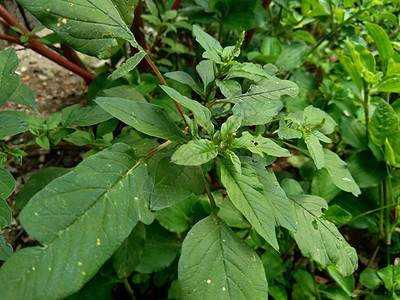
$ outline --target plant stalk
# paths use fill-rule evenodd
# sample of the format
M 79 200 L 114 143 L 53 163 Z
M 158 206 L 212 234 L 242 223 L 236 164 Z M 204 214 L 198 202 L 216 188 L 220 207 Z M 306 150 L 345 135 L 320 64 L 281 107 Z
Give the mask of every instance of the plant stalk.
M 203 179 L 205 185 L 205 189 L 213 212 L 217 213 L 217 207 L 214 199 L 210 190 L 209 185 L 200 166 L 196 166 L 196 167 L 199 171 Z

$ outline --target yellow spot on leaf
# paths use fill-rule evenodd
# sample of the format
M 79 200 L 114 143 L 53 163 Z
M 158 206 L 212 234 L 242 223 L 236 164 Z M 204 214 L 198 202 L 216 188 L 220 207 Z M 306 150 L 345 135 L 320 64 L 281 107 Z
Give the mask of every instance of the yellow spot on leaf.
M 65 18 L 63 18 L 62 21 L 62 23 L 66 24 L 67 23 L 67 19 Z
M 77 265 L 80 266 L 84 265 L 83 264 L 82 262 L 78 261 Z
M 97 243 L 96 243 L 99 247 L 101 244 L 100 238 L 97 238 Z
M 226 291 L 226 287 L 222 287 L 222 291 Z
M 84 272 L 80 273 L 84 276 L 86 275 L 86 272 L 82 271 Z
M 211 279 L 207 279 L 207 283 L 210 284 L 212 282 Z

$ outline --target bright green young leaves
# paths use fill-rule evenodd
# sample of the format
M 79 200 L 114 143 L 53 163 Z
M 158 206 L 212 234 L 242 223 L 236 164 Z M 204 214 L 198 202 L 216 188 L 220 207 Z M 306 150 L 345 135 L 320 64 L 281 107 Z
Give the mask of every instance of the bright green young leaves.
M 215 62 L 221 62 L 220 52 L 221 54 L 223 49 L 219 42 L 201 29 L 199 26 L 195 25 L 193 27 L 193 33 L 195 37 L 197 42 L 206 50 L 203 54 L 203 58 L 209 59 Z
M 0 107 L 12 96 L 12 94 L 16 91 L 20 85 L 20 77 L 16 74 L 14 74 L 19 64 L 18 59 L 16 52 L 14 48 L 10 48 L 1 52 L 0 53 Z
M 115 117 L 139 131 L 149 135 L 162 138 L 173 141 L 181 142 L 185 140 L 183 131 L 179 129 L 168 114 L 163 107 L 157 105 L 129 100 L 120 98 L 104 97 L 100 97 L 96 99 L 96 103 L 106 111 Z
M 41 0 L 33 2 L 29 0 L 18 0 L 18 2 L 28 10 L 47 27 L 55 32 L 68 45 L 81 52 L 101 58 L 108 58 L 118 50 L 125 40 L 136 46 L 136 42 L 129 28 L 133 20 L 133 12 L 138 0 L 121 1 L 123 0 L 104 0 L 92 1 L 88 0 L 72 1 L 52 0 L 54 1 Z
M 255 252 L 245 243 L 220 219 L 213 214 L 197 223 L 190 231 L 183 242 L 182 251 L 178 267 L 178 277 L 183 299 L 257 299 L 268 299 L 268 286 L 261 260 Z
M 71 172 L 54 180 L 31 199 L 20 215 L 21 222 L 28 233 L 45 247 L 32 247 L 19 251 L 4 264 L 0 270 L 0 286 L 3 299 L 53 299 L 62 298 L 76 291 L 88 281 L 129 235 L 139 218 L 148 224 L 153 219 L 142 191 L 149 178 L 147 171 L 142 164 L 133 168 L 137 160 L 131 148 L 123 144 L 117 144 L 86 159 Z M 56 285 L 56 289 L 43 288 Z
M 296 213 L 298 229 L 293 235 L 303 255 L 319 262 L 324 268 L 331 264 L 335 264 L 338 271 L 344 276 L 350 276 L 357 268 L 358 257 L 355 249 L 350 246 L 340 233 L 334 224 L 320 218 L 322 208 L 327 208 L 326 201 L 320 197 L 308 195 L 290 195 L 291 202 Z

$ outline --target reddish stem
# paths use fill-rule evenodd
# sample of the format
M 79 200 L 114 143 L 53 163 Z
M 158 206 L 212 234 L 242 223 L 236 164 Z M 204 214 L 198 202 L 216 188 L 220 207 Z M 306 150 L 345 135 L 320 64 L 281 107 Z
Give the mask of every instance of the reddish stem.
M 16 43 L 23 46 L 22 42 L 18 39 L 18 38 L 6 35 L 0 34 L 0 38 L 1 40 L 5 40 Z
M 28 45 L 31 49 L 40 54 L 48 58 L 56 63 L 73 72 L 83 77 L 86 82 L 89 83 L 95 78 L 95 75 L 89 72 L 85 69 L 77 65 L 61 56 L 56 52 L 49 49 L 39 42 L 31 38 L 35 37 L 29 37 Z M 26 35 L 29 31 L 22 26 L 5 8 L 5 7 L 0 4 L 0 17 L 11 26 L 15 26 L 22 30 Z
M 249 30 L 246 35 L 244 43 L 244 48 L 246 48 L 250 43 L 253 37 L 257 30 L 257 28 L 252 28 L 254 29 Z M 263 6 L 266 11 L 273 0 L 263 0 L 262 6 Z
M 4 23 L 3 24 L 8 26 L 8 24 L 1 16 L 0 19 L 0 23 Z
M 152 61 L 147 54 L 146 56 L 145 54 L 145 58 L 148 63 L 153 70 L 164 86 L 168 86 L 166 82 L 161 74 Z M 188 123 L 187 123 L 185 118 L 184 115 L 185 114 L 180 104 L 177 102 L 172 98 L 170 99 L 172 99 L 180 114 L 182 118 L 186 125 L 187 127 L 188 125 Z
M 176 10 L 178 7 L 181 1 L 182 0 L 176 0 L 171 8 L 171 10 Z

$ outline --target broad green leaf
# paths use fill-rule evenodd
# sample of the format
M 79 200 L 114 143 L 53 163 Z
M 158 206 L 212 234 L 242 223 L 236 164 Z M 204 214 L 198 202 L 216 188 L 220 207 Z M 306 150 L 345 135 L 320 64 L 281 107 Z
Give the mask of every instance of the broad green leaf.
M 328 114 L 322 110 L 311 105 L 309 106 L 308 106 L 304 109 L 304 113 L 302 115 L 302 119 L 301 123 L 311 129 L 312 128 L 316 129 L 322 133 L 325 134 L 329 134 L 333 132 L 336 125 L 337 125 L 335 121 Z
M 162 89 L 173 99 L 180 104 L 188 109 L 193 113 L 194 117 L 198 124 L 204 128 L 212 135 L 214 131 L 214 127 L 211 121 L 211 114 L 210 110 L 196 101 L 188 98 L 184 96 L 172 88 L 165 86 L 161 86 Z
M 219 81 L 221 80 L 216 80 L 216 86 L 218 86 L 219 87 L 222 94 L 227 98 L 229 98 L 240 95 L 242 92 L 242 88 L 240 84 L 237 81 L 233 80 L 227 80 Z
M 264 189 L 262 184 L 260 183 L 256 173 L 248 164 L 242 164 L 242 172 L 241 174 L 237 172 L 233 164 L 229 161 L 224 161 L 219 164 L 221 172 L 221 182 L 225 187 L 230 198 L 233 203 L 246 218 L 258 233 L 270 244 L 276 249 L 279 248 L 276 237 L 275 230 L 275 219 L 272 213 L 270 205 L 264 198 Z
M 149 204 L 151 210 L 155 211 L 169 207 L 184 200 L 193 193 L 201 193 L 204 187 L 204 183 L 200 173 L 196 168 L 189 166 L 184 166 L 175 164 L 174 161 L 170 161 L 170 157 L 166 157 L 158 161 L 154 176 L 154 182 L 149 193 Z
M 222 139 L 226 139 L 231 135 L 234 133 L 241 127 L 242 121 L 241 117 L 235 116 L 237 115 L 231 115 L 221 126 L 221 135 Z
M 263 157 L 265 155 L 269 155 L 279 157 L 286 157 L 290 156 L 290 152 L 286 149 L 281 147 L 275 143 L 272 139 L 262 137 L 261 134 L 255 137 L 249 133 L 250 132 L 245 131 L 240 138 L 235 139 L 232 146 L 235 148 L 244 148 L 254 153 L 256 153 Z
M 181 256 L 179 261 L 178 270 L 178 277 L 183 299 L 230 299 L 268 299 L 268 286 L 261 260 L 255 252 L 248 246 L 220 219 L 214 215 L 211 215 L 196 224 L 187 235 L 183 243 Z
M 175 124 L 163 107 L 153 104 L 138 102 L 120 98 L 100 97 L 95 100 L 103 109 L 115 117 L 136 129 L 137 130 L 151 136 L 154 136 L 173 141 L 181 142 L 185 140 L 184 134 Z
M 263 55 L 267 56 L 266 62 L 272 62 L 276 61 L 276 60 L 282 52 L 282 48 L 281 44 L 277 38 L 273 37 L 266 37 L 262 42 L 260 49 Z
M 20 85 L 20 77 L 14 73 L 17 68 L 19 63 L 18 58 L 16 52 L 14 48 L 10 48 L 1 52 L 0 53 L 0 106 L 2 106 L 13 94 L 17 89 Z
M 388 291 L 391 291 L 395 282 L 397 276 L 396 267 L 393 265 L 388 265 L 388 266 L 384 268 L 377 271 L 378 276 L 382 279 L 383 282 L 385 287 Z
M 349 192 L 356 196 L 362 193 L 361 192 L 358 186 L 355 182 L 350 172 L 349 171 L 345 162 L 341 160 L 339 156 L 335 153 L 327 149 L 324 149 L 325 167 L 327 170 L 333 181 L 336 186 L 344 191 Z
M 215 65 L 213 61 L 209 60 L 202 60 L 196 67 L 196 69 L 203 83 L 204 87 L 203 92 L 206 93 L 208 85 L 215 80 Z
M 58 34 L 65 44 L 69 45 L 78 51 L 104 59 L 109 57 L 118 50 L 125 40 L 136 46 L 136 42 L 129 28 L 133 18 L 133 10 L 132 6 L 136 1 L 130 1 L 126 4 L 121 0 L 100 0 L 96 1 L 86 0 L 76 1 L 72 2 L 60 0 L 54 0 L 50 2 L 46 0 L 40 0 L 33 2 L 30 0 L 17 0 L 21 5 L 30 12 L 44 25 Z
M 377 106 L 371 119 L 369 128 L 370 130 L 370 137 L 373 142 L 378 146 L 382 146 L 385 142 L 386 138 L 387 138 L 396 133 L 399 129 L 399 119 L 391 105 L 382 99 Z
M 266 79 L 269 80 L 275 80 L 279 79 L 273 76 L 276 72 L 272 72 L 273 74 L 271 75 L 268 68 L 265 69 L 252 63 L 246 63 L 236 64 L 232 66 L 224 79 L 229 80 L 233 78 L 244 78 L 258 83 L 258 82 Z M 265 65 L 268 66 L 270 65 Z
M 193 89 L 196 93 L 201 95 L 203 92 L 199 85 L 189 74 L 182 71 L 173 71 L 175 72 L 171 72 L 165 73 L 165 75 L 166 77 L 172 79 L 181 83 L 187 85 Z
M 48 168 L 44 168 L 32 175 L 26 183 L 19 192 L 16 199 L 14 207 L 18 209 L 22 209 L 35 194 L 41 190 L 48 184 L 55 179 L 66 174 L 71 171 L 71 169 L 54 167 L 50 167 Z
M 376 270 L 372 269 L 366 269 L 362 271 L 360 275 L 360 281 L 366 288 L 373 289 L 377 289 L 380 285 L 382 282 L 378 275 Z
M 330 205 L 328 209 L 324 211 L 323 219 L 333 222 L 336 226 L 341 226 L 351 221 L 352 215 L 351 213 L 350 213 L 346 210 L 342 208 L 338 205 L 334 204 L 335 205 Z
M 305 59 L 306 59 L 309 49 L 306 43 L 302 42 L 295 42 L 288 45 L 283 45 L 283 50 L 281 54 L 275 63 L 278 67 L 283 67 L 287 71 L 289 71 L 295 69 L 299 67 L 303 64 Z
M 218 155 L 218 149 L 213 145 L 211 141 L 203 139 L 199 140 L 193 140 L 186 144 L 180 146 L 171 157 L 171 161 L 176 164 L 188 166 L 197 166 L 205 163 L 214 158 Z
M 147 103 L 146 99 L 142 94 L 137 91 L 137 89 L 126 85 L 122 86 L 117 86 L 106 89 L 99 91 L 98 96 L 105 97 L 114 97 L 143 102 Z
M 0 260 L 6 261 L 8 259 L 13 255 L 13 250 L 12 246 L 8 243 L 6 241 L 3 236 L 0 235 Z
M 293 34 L 294 36 L 303 40 L 315 46 L 317 43 L 313 35 L 309 31 L 303 30 L 295 30 Z
M 380 26 L 376 24 L 369 23 L 365 23 L 365 25 L 373 38 L 378 49 L 381 60 L 383 64 L 383 69 L 385 70 L 387 66 L 388 62 L 389 59 L 393 57 L 394 51 L 388 36 L 384 29 Z
M 8 100 L 9 101 L 22 105 L 26 106 L 30 108 L 38 114 L 40 114 L 36 107 L 35 100 L 35 95 L 31 88 L 26 85 L 23 83 L 21 83 L 17 90 L 16 90 Z
M 302 132 L 299 130 L 291 128 L 287 125 L 286 121 L 282 118 L 281 120 L 280 118 L 279 125 L 278 136 L 282 139 L 288 139 L 301 138 L 302 136 Z
M 303 269 L 297 269 L 293 271 L 293 276 L 299 286 L 306 296 L 310 297 L 311 299 L 314 295 L 315 291 L 315 283 L 312 274 L 307 271 Z
M 269 290 L 268 291 L 269 295 L 273 297 L 273 299 L 278 300 L 287 300 L 288 298 L 287 292 L 284 286 L 283 286 L 279 284 L 274 284 L 273 286 L 269 286 Z
M 398 167 L 400 167 L 400 131 L 399 129 L 396 133 L 391 136 L 388 137 L 385 142 L 385 149 L 384 158 L 387 162 L 393 166 Z
M 29 129 L 33 130 L 38 131 L 43 129 L 43 120 L 35 116 L 26 114 L 21 111 L 0 111 L 0 139 L 5 135 L 14 135 L 25 131 Z
M 328 221 L 320 218 L 321 214 L 321 209 L 328 207 L 324 199 L 316 196 L 306 195 L 290 195 L 289 197 L 296 213 L 298 227 L 297 231 L 293 234 L 296 241 L 302 253 L 306 257 L 311 258 L 319 262 L 323 268 L 334 263 L 339 272 L 344 276 L 350 276 L 357 268 L 357 264 L 358 260 L 356 251 L 349 245 L 334 225 Z
M 352 275 L 345 277 L 333 266 L 328 266 L 327 270 L 329 274 L 338 284 L 346 293 L 350 298 L 353 292 L 355 283 L 354 276 Z
M 306 144 L 312 158 L 318 170 L 325 166 L 325 162 L 323 148 L 319 141 L 319 139 L 315 136 L 313 131 L 304 134 L 304 140 Z
M 12 218 L 12 213 L 10 208 L 7 203 L 4 199 L 0 198 L 0 229 L 3 229 L 11 224 Z
M 242 122 L 243 126 L 262 125 L 266 124 L 271 121 L 273 117 L 274 117 L 280 112 L 283 107 L 283 103 L 279 100 L 264 100 L 258 101 L 254 99 L 248 99 L 248 100 L 240 102 L 235 105 L 232 110 L 235 115 L 242 118 Z
M 384 178 L 387 175 L 385 163 L 376 159 L 369 151 L 362 151 L 358 152 L 346 160 L 349 169 L 356 182 L 360 188 L 367 188 L 377 186 Z
M 108 120 L 112 118 L 113 116 L 102 108 L 96 105 L 97 106 L 89 106 L 77 109 L 71 112 L 68 117 L 64 123 L 64 126 L 69 126 L 73 125 L 78 126 L 89 126 L 97 124 Z
M 296 231 L 297 227 L 294 217 L 294 212 L 284 191 L 279 184 L 274 173 L 270 167 L 266 167 L 265 163 L 261 160 L 260 162 L 251 164 L 254 169 L 257 173 L 259 181 L 263 185 L 264 189 L 263 193 L 264 195 L 264 201 L 268 202 L 269 208 L 271 210 L 278 225 L 282 226 L 291 231 Z
M 177 235 L 168 231 L 163 228 L 156 222 L 155 222 L 149 226 L 146 226 L 146 239 L 145 244 L 141 258 L 139 264 L 135 267 L 135 271 L 142 273 L 151 273 L 160 271 L 170 266 L 173 262 L 178 254 L 181 247 L 181 241 L 178 240 Z
M 228 226 L 238 228 L 249 228 L 250 226 L 240 211 L 236 208 L 232 202 L 229 197 L 217 197 L 214 195 L 215 201 L 216 199 L 216 204 L 219 208 L 218 215 L 220 217 L 226 222 Z
M 350 57 L 343 55 L 338 55 L 338 58 L 343 68 L 350 76 L 357 88 L 360 93 L 363 89 L 363 81 L 361 77 L 361 72 L 353 62 Z
M 5 199 L 9 197 L 14 191 L 15 187 L 16 184 L 14 179 L 10 172 L 4 169 L 0 168 L 0 198 Z
M 142 192 L 142 187 L 149 179 L 147 171 L 143 165 L 134 166 L 137 160 L 131 148 L 123 144 L 117 144 L 86 159 L 71 172 L 54 180 L 34 196 L 25 207 L 20 216 L 21 223 L 28 233 L 44 246 L 30 247 L 19 251 L 6 262 L 0 270 L 0 287 L 3 299 L 59 299 L 71 294 L 81 288 L 116 250 L 127 237 L 139 219 L 148 222 L 152 222 L 152 216 L 146 205 Z M 44 289 L 45 286 L 56 286 L 56 289 Z
M 196 201 L 195 195 L 191 195 L 184 200 L 179 202 L 172 206 L 158 211 L 156 212 L 155 217 L 162 226 L 169 231 L 174 232 L 181 233 L 187 230 L 192 223 L 191 217 L 192 211 L 192 207 Z
M 332 200 L 334 198 L 339 194 L 341 190 L 334 184 L 332 179 L 329 175 L 326 169 L 321 169 L 316 172 L 312 180 L 311 185 L 311 194 L 322 197 L 323 198 L 328 202 Z
M 222 52 L 223 49 L 221 45 L 218 41 L 208 34 L 202 30 L 199 26 L 195 25 L 193 25 L 193 33 L 195 37 L 197 42 L 206 50 L 203 54 L 203 57 L 211 60 L 215 62 L 221 62 L 221 58 L 220 57 L 219 52 Z
M 143 252 L 146 236 L 146 232 L 145 227 L 142 222 L 138 222 L 129 235 L 114 254 L 111 259 L 115 270 L 115 272 L 120 279 L 126 278 L 133 272 L 134 268 L 138 265 Z
M 378 84 L 377 91 L 379 92 L 396 93 L 400 93 L 400 77 L 394 77 L 386 79 L 385 79 Z
M 112 291 L 115 285 L 119 282 L 117 279 L 103 276 L 101 274 L 97 274 L 89 281 L 76 293 L 66 298 L 66 300 L 87 300 L 91 299 L 102 300 L 110 300 L 111 298 Z
M 140 51 L 130 58 L 112 73 L 108 78 L 110 80 L 115 80 L 125 75 L 131 71 L 136 68 L 136 67 L 142 60 L 147 54 L 145 50 L 140 50 Z

